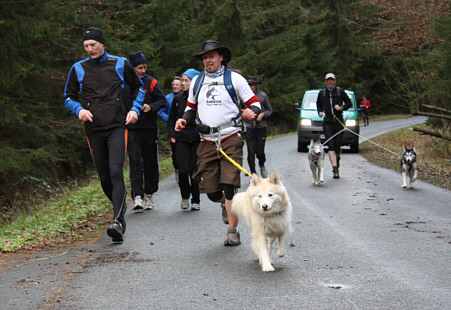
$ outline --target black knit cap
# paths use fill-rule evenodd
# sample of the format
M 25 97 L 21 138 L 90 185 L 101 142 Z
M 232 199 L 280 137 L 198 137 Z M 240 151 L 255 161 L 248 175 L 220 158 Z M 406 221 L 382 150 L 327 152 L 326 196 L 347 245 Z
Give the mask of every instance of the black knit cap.
M 141 64 L 147 63 L 147 59 L 146 59 L 144 54 L 140 51 L 138 51 L 129 54 L 130 62 L 134 68 Z
M 105 44 L 105 41 L 103 37 L 102 32 L 101 30 L 95 27 L 90 27 L 83 32 L 83 36 L 82 38 L 83 42 L 87 40 L 94 40 L 100 43 Z

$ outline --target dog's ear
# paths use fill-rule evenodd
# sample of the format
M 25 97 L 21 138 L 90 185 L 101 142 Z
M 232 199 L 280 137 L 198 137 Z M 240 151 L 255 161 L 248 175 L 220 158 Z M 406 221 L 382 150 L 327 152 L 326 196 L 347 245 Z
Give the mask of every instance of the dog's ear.
M 272 171 L 271 171 L 269 179 L 270 182 L 274 184 L 279 184 L 280 182 L 280 181 L 279 177 L 276 172 Z
M 255 185 L 254 186 L 258 184 L 260 181 L 260 180 L 259 176 L 255 173 L 253 173 L 251 179 L 251 185 Z
M 313 139 L 312 138 L 310 142 L 310 146 L 311 148 L 314 143 Z
M 404 147 L 404 151 L 408 150 L 407 149 L 405 145 Z
M 414 145 L 413 145 L 412 149 L 415 153 L 416 151 L 416 149 Z

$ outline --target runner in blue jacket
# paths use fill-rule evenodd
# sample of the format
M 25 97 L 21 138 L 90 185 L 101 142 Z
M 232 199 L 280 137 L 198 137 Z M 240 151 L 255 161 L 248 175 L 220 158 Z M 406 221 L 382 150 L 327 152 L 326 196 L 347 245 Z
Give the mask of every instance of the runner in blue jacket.
M 107 229 L 107 234 L 112 238 L 113 242 L 122 242 L 126 226 L 124 218 L 126 207 L 126 188 L 123 175 L 123 165 L 125 160 L 127 131 L 125 126 L 136 122 L 142 109 L 142 104 L 145 95 L 142 81 L 125 58 L 109 55 L 105 50 L 105 43 L 101 29 L 91 27 L 83 32 L 83 45 L 89 57 L 74 64 L 70 69 L 64 91 L 64 100 L 66 108 L 81 120 L 84 124 L 91 153 L 98 172 L 103 191 L 113 204 L 114 219 Z M 134 101 L 130 110 L 125 106 L 123 95 L 123 88 L 125 83 L 129 84 L 132 90 Z

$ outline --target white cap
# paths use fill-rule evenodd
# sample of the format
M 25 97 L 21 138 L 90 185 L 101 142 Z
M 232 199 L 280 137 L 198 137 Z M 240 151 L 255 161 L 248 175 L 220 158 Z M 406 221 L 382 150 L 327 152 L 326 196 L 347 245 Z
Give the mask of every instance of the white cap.
M 326 73 L 325 80 L 326 80 L 330 78 L 331 78 L 335 80 L 336 79 L 334 74 L 332 73 L 328 73 L 327 75 Z

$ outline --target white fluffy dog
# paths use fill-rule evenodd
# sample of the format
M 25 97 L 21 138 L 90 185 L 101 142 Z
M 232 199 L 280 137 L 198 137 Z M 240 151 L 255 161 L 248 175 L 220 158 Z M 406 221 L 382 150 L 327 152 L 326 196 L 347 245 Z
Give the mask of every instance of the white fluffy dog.
M 232 203 L 232 211 L 240 217 L 245 219 L 252 233 L 252 248 L 258 258 L 263 271 L 270 272 L 275 270 L 272 265 L 271 254 L 272 245 L 277 237 L 278 239 L 278 248 L 277 255 L 282 258 L 285 254 L 285 248 L 287 244 L 287 239 L 292 231 L 291 220 L 292 208 L 290 200 L 286 190 L 275 171 L 271 173 L 268 179 L 261 179 L 257 174 L 253 174 L 251 180 L 250 184 L 246 192 L 237 193 L 234 197 Z

